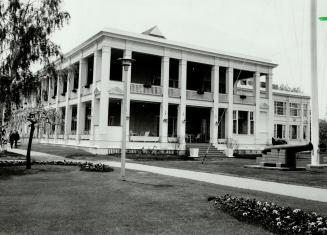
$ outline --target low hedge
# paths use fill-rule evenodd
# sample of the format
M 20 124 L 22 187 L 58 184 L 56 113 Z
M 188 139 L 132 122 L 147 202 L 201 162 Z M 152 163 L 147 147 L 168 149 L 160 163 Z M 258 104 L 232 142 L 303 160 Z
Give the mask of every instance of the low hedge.
M 261 226 L 268 230 L 277 234 L 327 234 L 327 218 L 321 216 L 314 212 L 307 213 L 300 209 L 293 209 L 289 207 L 285 207 L 279 206 L 273 203 L 257 201 L 256 199 L 248 199 L 240 197 L 234 197 L 227 194 L 227 195 L 209 198 L 208 200 L 214 202 L 214 206 L 221 209 L 241 221 L 244 221 L 252 224 L 256 224 Z
M 35 165 L 52 165 L 71 166 L 79 166 L 81 171 L 85 171 L 104 172 L 110 172 L 114 170 L 113 168 L 107 165 L 100 163 L 85 162 L 69 161 L 63 160 L 65 161 L 34 161 L 30 164 Z M 0 167 L 19 166 L 24 166 L 26 165 L 26 161 L 0 161 Z

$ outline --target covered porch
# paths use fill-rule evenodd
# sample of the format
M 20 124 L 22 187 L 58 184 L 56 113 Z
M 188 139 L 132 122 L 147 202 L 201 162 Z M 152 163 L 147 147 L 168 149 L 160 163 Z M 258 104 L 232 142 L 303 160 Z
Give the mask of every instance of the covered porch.
M 203 107 L 187 106 L 186 109 L 186 123 L 185 142 L 188 143 L 209 143 L 210 139 L 210 120 L 211 108 Z

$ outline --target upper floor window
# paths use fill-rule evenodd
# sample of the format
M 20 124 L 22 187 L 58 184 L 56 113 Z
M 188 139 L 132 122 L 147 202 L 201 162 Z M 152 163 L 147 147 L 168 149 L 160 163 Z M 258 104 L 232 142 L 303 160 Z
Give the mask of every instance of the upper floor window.
M 290 103 L 290 115 L 294 117 L 296 117 L 300 116 L 300 104 L 296 103 Z
M 298 139 L 299 131 L 299 126 L 297 125 L 290 125 L 289 132 L 290 130 L 290 139 Z
M 308 108 L 308 104 L 303 104 L 303 116 L 306 117 L 307 117 Z
M 274 104 L 274 111 L 275 115 L 286 115 L 286 103 L 284 102 L 279 101 L 275 101 Z

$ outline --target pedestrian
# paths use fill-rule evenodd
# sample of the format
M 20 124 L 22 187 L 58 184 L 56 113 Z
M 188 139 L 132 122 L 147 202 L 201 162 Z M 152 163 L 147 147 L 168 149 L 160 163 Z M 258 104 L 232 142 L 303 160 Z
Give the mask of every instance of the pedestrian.
M 12 149 L 13 148 L 14 140 L 14 134 L 11 130 L 9 136 L 9 140 L 11 148 Z
M 15 148 L 17 148 L 17 143 L 20 138 L 18 131 L 15 131 L 14 136 Z

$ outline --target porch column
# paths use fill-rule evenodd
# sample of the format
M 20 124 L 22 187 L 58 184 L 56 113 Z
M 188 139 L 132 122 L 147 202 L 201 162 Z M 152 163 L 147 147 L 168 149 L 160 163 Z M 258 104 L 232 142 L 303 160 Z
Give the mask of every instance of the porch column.
M 93 73 L 93 80 L 92 84 L 93 84 L 92 88 L 92 92 L 91 111 L 91 119 L 90 136 L 90 140 L 92 140 L 94 145 L 95 133 L 95 116 L 98 115 L 98 114 L 95 109 L 96 101 L 96 97 L 95 91 L 97 87 L 96 83 L 97 79 L 98 69 L 100 69 L 98 65 L 99 61 L 99 55 L 100 53 L 97 49 L 94 53 Z
M 126 91 L 127 94 L 126 99 L 126 140 L 128 144 L 130 137 L 129 133 L 130 129 L 130 95 L 131 77 L 131 73 L 133 66 L 133 64 L 131 64 L 131 65 L 127 72 L 127 76 Z M 132 58 L 132 52 L 130 49 L 126 49 L 125 51 L 124 49 L 124 58 Z M 124 100 L 122 100 L 122 101 L 121 107 L 125 107 L 123 105 Z M 124 81 L 124 76 L 122 79 L 123 83 Z M 125 72 L 122 72 L 122 77 L 124 73 Z M 123 108 L 122 109 L 123 111 Z
M 214 100 L 213 107 L 211 108 L 210 125 L 210 143 L 215 144 L 219 143 L 218 142 L 218 128 L 219 120 L 218 113 L 219 107 L 218 109 L 219 97 L 219 67 L 216 62 L 215 64 L 212 68 L 211 77 L 211 84 L 213 95 L 213 102 Z
M 100 112 L 95 115 L 99 115 L 99 132 L 100 138 L 102 141 L 105 136 L 108 125 L 108 121 L 109 101 L 109 92 L 108 94 L 109 86 L 110 66 L 111 48 L 107 46 L 106 46 L 102 48 L 101 73 L 101 89 L 100 98 L 99 111 Z
M 233 137 L 233 69 L 232 67 L 228 67 L 226 77 L 227 75 L 227 82 L 228 98 L 228 107 L 226 115 L 227 123 L 226 128 L 227 126 L 227 138 L 230 139 Z
M 260 113 L 260 86 L 261 88 L 260 79 L 260 72 L 256 71 L 254 74 L 254 81 L 255 87 L 254 85 L 255 92 L 254 90 L 255 96 L 255 116 L 254 121 L 255 125 L 254 126 L 255 142 L 256 144 L 260 142 L 259 130 L 258 125 Z
M 82 87 L 82 81 L 85 81 L 85 79 L 87 72 L 87 64 L 86 59 L 80 59 L 79 64 L 79 80 L 78 84 L 77 101 L 78 99 L 77 106 L 77 117 L 76 136 L 76 140 L 78 144 L 79 142 L 81 133 L 82 134 L 84 126 L 84 118 L 83 114 L 85 113 L 83 105 L 81 101 Z
M 57 85 L 56 98 L 56 102 L 55 109 L 57 113 L 59 109 L 59 103 L 60 87 L 60 79 L 62 79 L 60 75 L 58 75 L 57 78 Z M 60 126 L 59 125 L 55 125 L 54 141 L 55 140 L 58 138 L 58 134 Z M 54 121 L 57 122 L 57 120 Z
M 69 67 L 68 71 L 67 80 L 67 84 L 66 99 L 65 104 L 66 102 L 65 111 L 65 119 L 64 136 L 64 140 L 67 140 L 71 129 L 70 122 L 71 124 L 71 113 L 69 108 L 69 104 L 70 86 L 70 81 L 72 77 L 72 71 L 70 67 Z
M 186 117 L 186 84 L 187 79 L 186 75 L 187 71 L 187 62 L 185 58 L 182 58 L 179 62 L 179 83 L 181 98 L 180 103 L 178 107 L 178 112 L 177 131 L 177 135 L 179 139 L 180 147 L 181 150 L 185 150 L 185 137 Z
M 164 56 L 163 58 L 162 56 L 161 67 L 161 77 L 162 85 L 163 97 L 162 102 L 160 108 L 160 116 L 159 131 L 160 143 L 168 143 L 168 97 L 169 77 L 169 58 L 168 56 Z
M 267 75 L 266 82 L 267 92 L 267 96 L 269 105 L 268 114 L 268 133 L 269 143 L 271 143 L 271 139 L 274 135 L 274 105 L 272 87 L 272 72 L 270 71 Z M 285 135 L 288 135 L 288 125 L 286 125 Z M 289 116 L 289 111 L 286 107 L 286 116 Z M 289 105 L 287 102 L 286 105 L 288 107 Z

